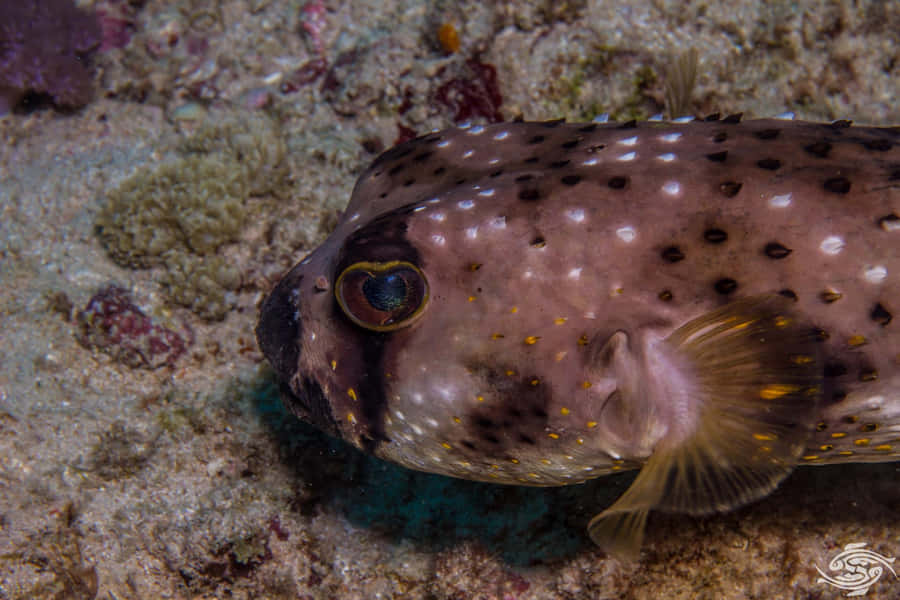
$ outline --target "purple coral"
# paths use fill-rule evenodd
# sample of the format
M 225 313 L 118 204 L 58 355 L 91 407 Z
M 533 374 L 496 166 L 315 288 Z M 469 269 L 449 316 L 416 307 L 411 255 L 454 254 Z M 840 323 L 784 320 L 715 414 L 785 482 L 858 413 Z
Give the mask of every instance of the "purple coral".
M 101 41 L 101 27 L 95 15 L 78 9 L 71 0 L 3 0 L 0 4 L 0 114 L 8 112 L 29 92 L 48 95 L 58 107 L 75 108 L 86 104 L 91 97 L 92 77 L 84 62 Z
M 186 350 L 185 340 L 174 331 L 156 324 L 134 304 L 128 290 L 115 286 L 108 286 L 93 296 L 84 309 L 77 313 L 75 318 L 77 326 L 76 339 L 86 348 L 96 348 L 112 356 L 114 360 L 135 368 L 154 369 L 164 365 L 171 366 Z
M 502 103 L 502 96 L 499 88 L 496 69 L 493 65 L 482 62 L 475 57 L 466 61 L 463 75 L 446 82 L 437 89 L 434 95 L 436 101 L 454 112 L 453 120 L 457 123 L 473 118 L 482 118 L 490 122 L 502 122 L 503 117 L 499 110 Z

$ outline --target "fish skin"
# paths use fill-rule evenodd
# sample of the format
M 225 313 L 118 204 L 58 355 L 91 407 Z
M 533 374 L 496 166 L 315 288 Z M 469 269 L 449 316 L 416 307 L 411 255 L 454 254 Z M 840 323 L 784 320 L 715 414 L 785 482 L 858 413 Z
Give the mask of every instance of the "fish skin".
M 743 348 L 772 341 L 753 361 L 769 391 L 749 390 L 726 411 L 756 413 L 760 397 L 777 397 L 780 380 L 800 382 L 775 417 L 790 439 L 774 450 L 780 472 L 758 483 L 748 474 L 738 484 L 749 490 L 708 501 L 694 496 L 671 510 L 702 513 L 729 508 L 767 494 L 794 465 L 900 460 L 900 127 L 865 127 L 769 119 L 740 122 L 738 117 L 683 123 L 509 123 L 438 131 L 388 150 L 360 177 L 343 218 L 329 238 L 287 274 L 262 305 L 257 334 L 260 346 L 285 386 L 285 403 L 297 415 L 368 452 L 411 468 L 469 479 L 528 485 L 562 485 L 645 465 L 666 448 L 699 447 L 737 462 L 748 449 L 714 434 L 713 410 L 719 400 L 698 382 L 705 366 L 691 363 L 690 356 L 740 355 Z M 410 324 L 390 331 L 371 331 L 350 320 L 334 296 L 339 274 L 359 262 L 415 265 L 427 281 L 429 297 Z M 688 324 L 735 320 L 760 331 L 693 353 L 673 342 Z M 665 507 L 662 488 L 655 489 L 621 511 Z M 711 390 L 727 390 L 735 375 L 711 373 Z M 792 365 L 761 366 L 771 356 L 808 363 Z M 781 332 L 771 323 L 792 322 Z

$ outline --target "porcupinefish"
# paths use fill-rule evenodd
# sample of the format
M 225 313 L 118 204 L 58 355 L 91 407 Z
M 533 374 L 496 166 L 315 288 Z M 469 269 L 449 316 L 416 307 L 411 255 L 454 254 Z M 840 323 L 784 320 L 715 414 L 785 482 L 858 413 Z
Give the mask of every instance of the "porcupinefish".
M 780 120 L 745 121 L 736 116 L 685 123 L 511 123 L 464 127 L 425 135 L 383 153 L 361 176 L 337 228 L 324 243 L 286 274 L 263 303 L 257 333 L 260 347 L 284 383 L 286 405 L 300 417 L 378 457 L 418 470 L 475 480 L 541 486 L 570 484 L 627 469 L 641 469 L 627 492 L 589 523 L 589 535 L 606 550 L 621 557 L 637 555 L 649 509 L 699 515 L 732 508 L 768 495 L 796 465 L 900 460 L 900 183 L 900 127 L 879 128 Z

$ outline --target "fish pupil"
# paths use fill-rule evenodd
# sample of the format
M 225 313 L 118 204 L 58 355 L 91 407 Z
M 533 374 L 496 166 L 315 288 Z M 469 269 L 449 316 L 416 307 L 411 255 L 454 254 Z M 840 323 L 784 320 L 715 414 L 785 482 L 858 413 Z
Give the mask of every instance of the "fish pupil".
M 362 286 L 362 291 L 370 305 L 377 310 L 385 312 L 391 312 L 401 307 L 406 303 L 408 292 L 408 287 L 404 278 L 397 274 L 388 274 L 371 277 L 365 280 Z

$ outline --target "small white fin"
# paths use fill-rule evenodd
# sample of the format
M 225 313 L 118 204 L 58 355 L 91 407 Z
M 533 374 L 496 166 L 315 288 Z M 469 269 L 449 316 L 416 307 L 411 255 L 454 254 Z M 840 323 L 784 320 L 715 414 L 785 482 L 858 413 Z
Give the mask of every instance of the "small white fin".
M 730 509 L 768 495 L 793 469 L 813 428 L 822 387 L 822 362 L 812 328 L 797 321 L 789 312 L 786 300 L 777 296 L 738 300 L 692 321 L 675 331 L 666 341 L 667 349 L 687 364 L 688 428 L 675 427 L 660 440 L 630 488 L 610 507 L 592 519 L 587 528 L 592 539 L 607 552 L 621 558 L 635 559 L 639 552 L 648 511 L 655 509 L 699 515 Z M 648 401 L 624 397 L 623 403 Z

